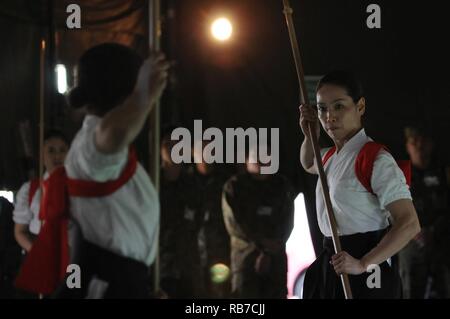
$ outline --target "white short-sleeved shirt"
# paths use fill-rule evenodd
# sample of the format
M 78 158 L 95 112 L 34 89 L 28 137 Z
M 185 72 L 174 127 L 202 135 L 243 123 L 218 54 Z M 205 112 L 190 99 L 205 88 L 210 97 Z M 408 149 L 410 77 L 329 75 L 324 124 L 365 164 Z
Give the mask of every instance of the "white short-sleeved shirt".
M 17 224 L 29 225 L 29 230 L 31 234 L 38 235 L 41 227 L 41 222 L 39 218 L 39 214 L 41 195 L 41 189 L 37 188 L 35 193 L 31 201 L 31 206 L 29 203 L 29 194 L 30 190 L 31 182 L 27 182 L 22 185 L 17 194 L 14 206 L 13 217 L 13 221 Z M 48 173 L 44 173 L 44 180 L 48 178 Z
M 411 199 L 411 195 L 403 173 L 392 156 L 385 150 L 380 151 L 375 160 L 371 180 L 371 186 L 376 196 L 367 191 L 357 178 L 355 171 L 355 161 L 360 150 L 367 142 L 372 141 L 365 133 L 363 128 L 349 140 L 338 153 L 334 153 L 328 160 L 324 167 L 330 192 L 332 205 L 338 226 L 338 235 L 347 235 L 385 229 L 388 225 L 389 212 L 385 209 L 387 205 L 397 200 L 404 199 Z M 321 187 L 319 180 L 316 189 L 316 200 L 318 223 L 322 233 L 329 238 L 331 233 Z M 323 157 L 327 149 L 321 151 Z
M 157 235 L 157 228 L 160 212 L 158 195 L 148 175 L 139 163 L 135 173 L 128 182 L 115 192 L 107 196 L 94 198 L 70 197 L 71 216 L 79 225 L 85 239 L 103 248 L 125 257 L 131 258 L 149 265 L 154 261 L 156 253 Z M 71 178 L 92 181 L 103 182 L 115 180 L 120 176 L 127 162 L 128 156 L 128 149 L 115 154 L 103 154 L 97 150 L 94 142 L 96 125 L 100 122 L 100 118 L 89 114 L 84 120 L 83 125 L 73 141 L 66 158 L 65 165 L 67 175 Z

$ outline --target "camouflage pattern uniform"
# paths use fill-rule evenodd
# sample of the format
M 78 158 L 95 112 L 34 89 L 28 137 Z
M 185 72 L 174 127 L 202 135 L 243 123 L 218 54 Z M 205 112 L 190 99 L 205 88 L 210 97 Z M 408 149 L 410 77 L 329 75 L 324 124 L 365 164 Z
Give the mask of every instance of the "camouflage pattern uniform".
M 294 204 L 294 194 L 288 182 L 284 177 L 277 175 L 267 175 L 267 179 L 261 180 L 247 173 L 234 176 L 228 180 L 224 187 L 222 203 L 224 218 L 227 229 L 231 239 L 232 297 L 243 298 L 287 298 L 287 257 L 285 251 L 285 244 L 293 228 Z M 279 242 L 279 249 L 268 251 L 267 244 L 268 240 Z M 258 260 L 263 255 L 263 265 L 258 272 L 255 268 Z
M 204 217 L 200 208 L 202 199 L 198 196 L 196 189 L 196 184 L 191 174 L 183 171 L 176 181 L 168 181 L 163 178 L 161 180 L 161 190 L 160 194 L 161 210 L 160 253 L 160 266 L 161 288 L 168 293 L 169 298 L 204 298 L 206 294 L 204 275 L 200 260 L 200 253 L 198 243 L 198 236 Z
M 420 234 L 413 240 L 399 253 L 400 273 L 404 289 L 404 298 L 449 298 L 449 280 L 450 282 L 448 267 L 446 248 L 441 245 L 443 241 L 450 231 L 448 199 L 448 186 L 443 170 L 430 168 L 423 170 L 413 167 L 412 170 L 412 179 L 411 192 L 414 205 L 418 215 L 422 230 Z M 447 244 L 449 240 L 445 240 Z
M 201 259 L 201 264 L 203 269 L 208 298 L 225 298 L 229 297 L 230 287 L 230 280 L 220 283 L 216 283 L 212 281 L 211 267 L 219 263 L 224 264 L 230 268 L 230 240 L 224 223 L 221 204 L 222 191 L 226 178 L 223 174 L 214 171 L 207 175 L 195 174 L 196 192 L 197 196 L 201 199 L 199 209 L 203 218 L 198 240 Z

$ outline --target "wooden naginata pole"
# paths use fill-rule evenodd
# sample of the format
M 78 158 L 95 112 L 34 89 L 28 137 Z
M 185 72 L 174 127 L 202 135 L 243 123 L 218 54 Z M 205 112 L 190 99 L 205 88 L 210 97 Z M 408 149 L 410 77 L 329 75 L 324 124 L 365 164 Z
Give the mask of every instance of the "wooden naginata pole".
M 333 210 L 329 193 L 326 176 L 324 170 L 320 153 L 320 150 L 314 124 L 309 123 L 308 127 L 312 142 L 313 150 L 322 190 L 323 197 L 326 205 L 328 221 L 332 232 L 332 238 L 335 251 L 337 254 L 342 250 L 337 230 L 338 227 Z M 300 104 L 309 104 L 309 100 L 306 86 L 304 78 L 304 74 L 299 47 L 292 18 L 293 11 L 288 0 L 283 0 L 284 9 L 283 11 L 285 16 L 289 34 L 291 46 L 296 68 L 300 91 Z M 347 299 L 352 299 L 352 294 L 348 276 L 347 274 L 341 274 L 340 276 L 346 300 Z
M 159 99 L 155 104 L 154 108 L 149 118 L 149 164 L 150 174 L 158 195 L 160 192 L 160 114 L 160 104 Z M 148 6 L 149 14 L 148 18 L 149 24 L 149 48 L 150 52 L 159 51 L 160 47 L 161 26 L 160 23 L 160 0 L 149 0 Z M 159 291 L 160 278 L 159 241 L 159 224 L 157 225 L 156 244 L 157 250 L 154 265 L 154 291 L 157 295 Z

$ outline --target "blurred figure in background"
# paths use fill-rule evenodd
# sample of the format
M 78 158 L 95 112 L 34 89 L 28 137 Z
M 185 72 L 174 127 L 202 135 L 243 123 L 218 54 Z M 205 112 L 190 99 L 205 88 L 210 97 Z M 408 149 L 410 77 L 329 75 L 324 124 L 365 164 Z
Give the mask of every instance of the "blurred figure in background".
M 167 294 L 169 298 L 206 298 L 205 280 L 201 265 L 198 238 L 199 230 L 204 219 L 199 208 L 202 204 L 201 199 L 196 189 L 196 184 L 191 173 L 186 165 L 182 163 L 178 164 L 174 163 L 171 157 L 171 151 L 176 141 L 172 141 L 170 137 L 171 131 L 163 136 L 161 144 L 161 189 L 160 193 L 161 209 L 160 251 L 161 265 L 161 287 Z
M 448 198 L 448 186 L 444 170 L 435 157 L 435 145 L 430 133 L 425 128 L 409 126 L 405 128 L 405 146 L 412 164 L 412 179 L 411 192 L 422 230 L 399 254 L 400 268 L 404 292 L 404 298 L 449 298 L 449 278 L 447 248 L 441 244 L 449 242 L 450 228 Z
M 278 174 L 270 175 L 261 174 L 262 163 L 258 159 L 256 149 L 251 150 L 246 163 L 247 172 L 231 177 L 224 186 L 222 201 L 223 213 L 225 224 L 231 239 L 232 296 L 236 298 L 278 298 L 282 299 L 287 297 L 287 258 L 285 250 L 285 245 L 293 228 L 294 208 L 294 196 L 292 188 L 286 178 Z
M 39 233 L 41 225 L 41 221 L 39 218 L 39 211 L 41 195 L 40 182 L 38 178 L 24 183 L 19 190 L 16 197 L 15 208 L 13 214 L 13 219 L 15 223 L 15 238 L 26 253 L 31 249 L 34 239 Z M 44 136 L 43 153 L 43 159 L 45 171 L 43 178 L 47 179 L 54 169 L 64 164 L 64 161 L 69 148 L 69 143 L 63 133 L 57 130 L 48 130 Z
M 225 227 L 222 211 L 221 200 L 223 187 L 227 179 L 227 175 L 218 168 L 209 158 L 205 158 L 209 152 L 203 153 L 209 142 L 198 142 L 198 148 L 194 147 L 193 155 L 194 153 L 195 170 L 193 175 L 193 179 L 195 183 L 195 192 L 199 198 L 199 205 L 198 209 L 203 218 L 199 232 L 198 241 L 202 267 L 204 275 L 208 298 L 228 298 L 230 291 L 230 241 L 228 233 Z
M 37 178 L 24 183 L 17 193 L 13 215 L 15 239 L 22 249 L 22 259 L 24 259 L 27 253 L 31 250 L 34 241 L 40 232 L 42 220 L 39 215 L 42 193 L 40 180 Z M 43 162 L 45 171 L 43 177 L 45 181 L 55 169 L 63 165 L 70 145 L 70 143 L 61 131 L 54 129 L 50 129 L 44 134 L 43 155 Z M 37 298 L 38 294 L 29 293 L 17 288 L 17 298 Z
M 14 236 L 14 223 L 12 217 L 12 215 L 14 208 L 13 204 L 9 202 L 6 198 L 0 195 L 0 299 L 11 299 L 15 297 L 17 293 L 13 283 L 19 269 L 22 257 L 22 249 L 17 243 Z

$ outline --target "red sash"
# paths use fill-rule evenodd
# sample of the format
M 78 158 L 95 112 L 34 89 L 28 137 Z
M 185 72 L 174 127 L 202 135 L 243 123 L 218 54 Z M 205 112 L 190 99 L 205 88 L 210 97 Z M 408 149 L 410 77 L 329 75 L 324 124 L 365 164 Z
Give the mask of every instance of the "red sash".
M 16 287 L 32 292 L 47 295 L 52 293 L 65 278 L 69 259 L 68 234 L 67 230 L 69 217 L 69 196 L 78 197 L 102 197 L 112 194 L 127 182 L 135 173 L 137 166 L 137 160 L 135 150 L 130 147 L 128 162 L 120 177 L 116 180 L 102 183 L 91 181 L 84 181 L 67 178 L 66 172 L 63 166 L 55 170 L 43 184 L 43 189 L 39 216 L 43 223 L 39 234 L 33 244 L 32 248 L 25 259 L 15 283 Z

